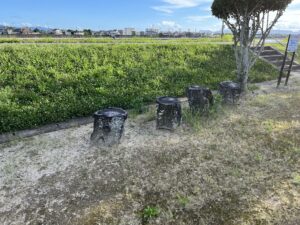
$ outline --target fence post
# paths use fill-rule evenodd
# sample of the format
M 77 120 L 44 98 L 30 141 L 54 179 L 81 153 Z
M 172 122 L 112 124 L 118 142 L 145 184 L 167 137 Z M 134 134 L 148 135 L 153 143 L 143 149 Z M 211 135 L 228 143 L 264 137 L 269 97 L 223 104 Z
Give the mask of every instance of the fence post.
M 284 68 L 285 66 L 288 53 L 288 48 L 291 36 L 292 35 L 289 35 L 288 40 L 286 47 L 285 54 L 282 66 L 280 72 L 277 85 L 277 88 L 280 86 L 283 74 Z

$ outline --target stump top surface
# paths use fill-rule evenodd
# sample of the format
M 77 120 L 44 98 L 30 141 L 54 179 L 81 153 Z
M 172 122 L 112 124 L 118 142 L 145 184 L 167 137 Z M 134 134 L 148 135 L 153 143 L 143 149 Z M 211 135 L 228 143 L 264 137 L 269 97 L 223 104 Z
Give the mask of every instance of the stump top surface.
M 188 92 L 195 91 L 202 91 L 205 89 L 203 87 L 196 85 L 192 85 L 193 86 L 189 86 L 187 89 Z
M 221 86 L 226 88 L 235 89 L 240 89 L 241 88 L 239 84 L 231 81 L 225 81 L 219 84 L 221 85 Z
M 166 97 L 161 97 L 157 98 L 157 103 L 160 104 L 169 105 L 178 104 L 179 102 L 180 101 L 176 98 L 174 97 L 170 97 L 164 96 Z
M 192 85 L 187 88 L 190 90 L 198 90 L 203 89 L 201 86 L 197 85 Z
M 187 90 L 190 91 L 206 91 L 211 90 L 209 88 L 197 85 L 192 85 L 188 87 Z
M 125 110 L 118 108 L 108 108 L 103 110 L 97 111 L 94 115 L 94 117 L 104 117 L 108 118 L 121 117 L 127 118 L 128 114 Z

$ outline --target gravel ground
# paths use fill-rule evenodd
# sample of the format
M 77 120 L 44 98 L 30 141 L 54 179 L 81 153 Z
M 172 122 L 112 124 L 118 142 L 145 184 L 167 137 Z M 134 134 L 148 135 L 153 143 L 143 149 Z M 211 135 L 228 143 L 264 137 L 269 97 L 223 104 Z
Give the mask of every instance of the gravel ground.
M 0 225 L 42 224 L 48 225 L 87 224 L 122 224 L 126 225 L 145 224 L 280 224 L 300 224 L 300 193 L 299 186 L 293 186 L 291 179 L 296 183 L 299 170 L 299 154 L 293 155 L 274 152 L 280 144 L 277 137 L 288 135 L 295 152 L 299 151 L 298 140 L 300 128 L 299 108 L 290 107 L 294 102 L 284 103 L 295 94 L 300 96 L 300 74 L 294 74 L 289 88 L 274 89 L 274 82 L 267 82 L 257 85 L 260 89 L 249 95 L 237 108 L 225 110 L 222 116 L 212 121 L 204 121 L 198 130 L 186 123 L 174 132 L 155 130 L 154 107 L 150 112 L 128 120 L 125 129 L 125 135 L 120 145 L 112 148 L 104 148 L 90 145 L 91 124 L 79 127 L 41 135 L 0 145 Z M 160 214 L 157 218 L 141 219 L 141 213 L 146 206 L 160 207 Z M 273 120 L 285 116 L 289 118 L 278 125 Z M 279 99 L 275 105 L 270 105 L 266 99 L 272 100 Z M 286 107 L 288 112 L 283 111 L 284 115 L 280 114 L 281 107 Z M 257 215 L 250 219 L 248 215 Z M 273 121 L 271 126 L 268 121 Z
M 174 133 L 156 130 L 154 121 L 144 123 L 144 119 L 142 116 L 134 121 L 130 120 L 126 123 L 125 134 L 121 145 L 113 148 L 99 148 L 90 144 L 90 136 L 93 128 L 91 124 L 77 128 L 63 130 L 5 144 L 0 145 L 0 220 L 0 224 L 41 224 L 66 224 L 70 218 L 76 217 L 77 211 L 112 195 L 123 189 L 118 184 L 127 172 L 119 169 L 117 164 L 124 158 L 131 158 L 138 153 L 139 149 L 134 147 L 155 146 L 159 143 L 165 142 L 177 144 L 181 139 L 179 130 Z M 96 192 L 101 189 L 101 194 Z

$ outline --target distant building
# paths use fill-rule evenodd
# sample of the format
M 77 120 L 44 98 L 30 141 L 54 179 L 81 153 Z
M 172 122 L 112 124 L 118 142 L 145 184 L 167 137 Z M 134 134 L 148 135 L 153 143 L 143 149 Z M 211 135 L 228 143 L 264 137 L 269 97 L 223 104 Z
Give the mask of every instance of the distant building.
M 159 35 L 159 37 L 172 37 L 175 35 L 171 32 L 160 32 Z
M 13 33 L 11 34 L 16 35 L 21 35 L 22 33 L 22 29 L 20 28 L 13 28 Z
M 181 32 L 180 32 L 177 31 L 173 33 L 173 36 L 176 38 L 182 37 L 182 36 Z
M 0 26 L 0 35 L 6 34 L 6 28 L 4 26 Z
M 62 36 L 64 34 L 62 30 L 60 29 L 55 29 L 51 32 L 56 36 Z
M 30 35 L 32 32 L 30 28 L 24 27 L 26 28 L 21 28 L 21 34 L 24 35 Z
M 100 31 L 96 31 L 94 34 L 94 36 L 104 36 L 105 37 L 110 36 L 110 32 L 112 31 L 101 30 Z
M 123 34 L 125 36 L 131 36 L 135 35 L 135 29 L 133 28 L 125 28 Z
M 143 32 L 139 31 L 136 31 L 135 34 L 137 36 L 142 36 L 141 33 Z
M 65 32 L 64 30 L 64 35 L 67 36 L 72 36 L 72 32 L 68 30 L 66 30 Z
M 145 35 L 148 36 L 157 36 L 159 33 L 159 29 L 153 28 L 147 28 L 146 31 Z
M 122 36 L 124 35 L 124 31 L 122 30 L 118 30 L 119 35 Z
M 94 34 L 94 36 L 104 36 L 104 32 L 102 31 L 96 31 Z
M 118 30 L 110 30 L 107 32 L 108 36 L 115 37 L 120 36 L 120 34 Z
M 85 35 L 83 31 L 77 31 L 73 34 L 76 36 L 84 36 Z
M 16 35 L 21 34 L 21 29 L 19 28 L 15 28 L 7 27 L 3 33 L 3 34 L 8 35 Z

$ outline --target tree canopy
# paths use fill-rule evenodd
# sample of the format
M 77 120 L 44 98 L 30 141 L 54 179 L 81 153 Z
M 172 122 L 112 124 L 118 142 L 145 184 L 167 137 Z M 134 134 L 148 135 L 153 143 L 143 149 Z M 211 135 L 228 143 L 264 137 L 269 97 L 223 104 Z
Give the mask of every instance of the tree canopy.
M 237 77 L 241 85 L 243 91 L 247 91 L 247 83 L 250 69 L 252 68 L 257 59 L 257 56 L 261 54 L 266 40 L 272 29 L 284 12 L 287 7 L 293 0 L 214 0 L 212 7 L 212 14 L 223 21 L 232 32 L 233 34 L 234 45 L 237 68 Z M 252 48 L 253 44 L 255 45 L 253 51 Z M 272 19 L 270 20 L 270 14 Z
M 212 5 L 212 11 L 213 15 L 221 19 L 228 19 L 247 14 L 250 15 L 254 15 L 268 12 L 281 10 L 285 10 L 288 5 L 293 1 L 291 0 L 214 0 L 213 4 Z

